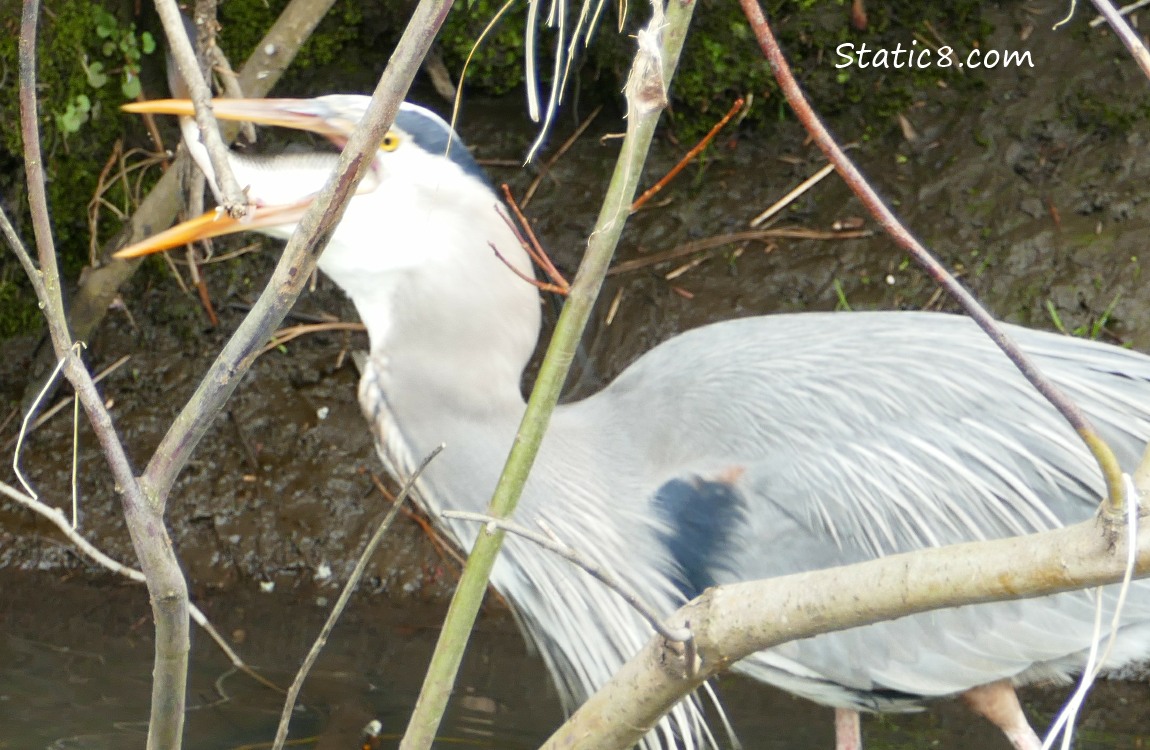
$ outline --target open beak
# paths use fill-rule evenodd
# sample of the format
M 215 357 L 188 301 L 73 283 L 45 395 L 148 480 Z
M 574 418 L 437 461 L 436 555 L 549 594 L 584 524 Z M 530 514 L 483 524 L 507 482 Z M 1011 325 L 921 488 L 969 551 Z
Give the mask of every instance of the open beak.
M 245 121 L 318 133 L 342 148 L 356 123 L 323 99 L 232 99 L 220 98 L 212 100 L 212 109 L 217 119 Z M 131 259 L 163 251 L 199 240 L 267 227 L 294 223 L 299 220 L 312 200 L 310 196 L 287 205 L 253 205 L 244 220 L 234 220 L 221 211 L 213 210 L 118 251 L 112 256 L 119 259 Z M 133 113 L 167 114 L 191 117 L 195 114 L 190 99 L 165 99 L 125 104 L 122 110 Z M 361 186 L 360 193 L 373 188 Z
M 312 199 L 308 198 L 293 204 L 274 206 L 252 207 L 244 220 L 235 220 L 222 211 L 213 210 L 115 252 L 112 257 L 119 259 L 131 259 L 160 252 L 197 241 L 260 228 L 295 223 L 302 217 Z
M 284 127 L 318 133 L 325 136 L 342 148 L 356 124 L 322 98 L 314 99 L 239 99 L 217 98 L 212 100 L 212 111 L 217 119 L 236 121 L 245 121 L 264 125 Z M 165 114 L 194 117 L 192 101 L 185 99 L 165 99 L 131 103 L 122 106 L 122 110 L 131 113 Z

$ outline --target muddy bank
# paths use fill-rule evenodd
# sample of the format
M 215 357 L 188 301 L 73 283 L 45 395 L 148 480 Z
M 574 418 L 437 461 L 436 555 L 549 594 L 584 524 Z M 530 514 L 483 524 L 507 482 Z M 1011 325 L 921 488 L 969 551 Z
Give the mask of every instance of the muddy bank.
M 903 115 L 906 123 L 857 121 L 845 115 L 831 125 L 843 140 L 859 140 L 858 161 L 911 226 L 1001 318 L 1050 329 L 1056 322 L 1141 348 L 1150 347 L 1147 298 L 1141 286 L 1142 248 L 1148 217 L 1144 83 L 1113 37 L 1103 31 L 1049 31 L 1057 3 L 1000 11 L 988 48 L 1030 50 L 1035 67 L 978 72 L 977 86 L 929 87 Z M 347 352 L 365 346 L 362 334 L 326 333 L 304 337 L 262 357 L 200 447 L 172 493 L 169 515 L 173 536 L 191 580 L 199 587 L 294 585 L 329 567 L 341 581 L 374 522 L 387 507 L 371 480 L 380 468 L 354 399 L 356 375 Z M 573 395 L 591 391 L 644 351 L 677 331 L 735 316 L 810 309 L 950 307 L 927 280 L 881 236 L 865 240 L 777 241 L 722 247 L 672 279 L 666 277 L 690 257 L 642 268 L 610 278 L 570 385 Z M 219 329 L 209 329 L 197 300 L 180 292 L 159 260 L 123 291 L 125 311 L 113 312 L 91 344 L 90 361 L 97 370 L 127 354 L 132 359 L 102 384 L 135 463 L 142 465 L 269 272 L 271 252 L 206 268 L 205 276 L 222 319 Z M 822 164 L 797 125 L 786 121 L 767 131 L 726 131 L 699 165 L 691 167 L 630 224 L 619 252 L 620 261 L 651 256 L 693 240 L 745 229 L 749 219 Z M 615 155 L 618 113 L 603 112 L 585 135 L 544 176 L 527 213 L 562 268 L 573 272 Z M 401 597 L 439 598 L 448 590 L 454 565 L 436 554 L 417 525 L 400 523 L 370 570 L 369 589 Z M 489 169 L 495 182 L 508 181 L 521 196 L 536 173 L 505 166 L 523 154 L 534 132 L 514 100 L 469 103 L 460 127 L 480 158 L 500 162 Z M 90 434 L 82 426 L 80 453 L 81 519 L 87 536 L 118 559 L 133 559 L 109 479 Z M 32 515 L 0 500 L 0 567 L 67 571 L 85 567 Z M 65 413 L 32 435 L 20 458 L 29 479 L 48 498 L 68 497 L 70 427 Z M 795 202 L 781 223 L 821 231 L 864 214 L 834 176 Z M 3 343 L 3 395 L 12 403 L 22 391 L 34 341 L 18 340 Z M 354 320 L 354 310 L 324 279 L 297 306 L 298 314 Z M 647 170 L 652 182 L 686 149 L 663 139 Z M 575 126 L 573 112 L 564 118 L 556 143 Z M 16 419 L 4 427 L 3 440 L 15 435 Z

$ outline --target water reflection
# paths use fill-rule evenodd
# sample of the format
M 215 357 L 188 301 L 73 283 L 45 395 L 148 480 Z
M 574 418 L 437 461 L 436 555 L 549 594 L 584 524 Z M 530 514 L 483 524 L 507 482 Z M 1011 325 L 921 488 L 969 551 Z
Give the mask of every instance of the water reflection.
M 0 576 L 0 749 L 135 750 L 144 745 L 152 660 L 151 621 L 142 587 L 79 580 L 63 581 L 41 574 L 2 572 Z M 381 597 L 360 597 L 337 628 L 303 692 L 290 735 L 300 746 L 331 750 L 361 747 L 363 726 L 375 718 L 383 724 L 379 748 L 396 748 L 436 639 L 443 607 L 408 603 L 398 606 Z M 563 718 L 541 661 L 529 655 L 509 615 L 492 606 L 474 635 L 438 748 L 536 748 Z M 231 750 L 267 747 L 278 721 L 283 696 L 238 673 L 201 632 L 194 632 L 185 748 Z M 312 595 L 242 591 L 196 598 L 221 631 L 230 634 L 247 662 L 278 685 L 287 685 L 327 612 Z M 719 682 L 720 693 L 745 748 L 773 750 L 833 747 L 831 711 L 729 675 Z M 944 702 L 921 714 L 863 719 L 867 750 L 914 748 L 1007 748 L 998 731 L 954 702 Z M 1075 746 L 1080 750 L 1150 747 L 1150 689 L 1139 683 L 1108 683 L 1090 698 Z M 1067 690 L 1029 690 L 1022 695 L 1037 728 L 1050 720 Z

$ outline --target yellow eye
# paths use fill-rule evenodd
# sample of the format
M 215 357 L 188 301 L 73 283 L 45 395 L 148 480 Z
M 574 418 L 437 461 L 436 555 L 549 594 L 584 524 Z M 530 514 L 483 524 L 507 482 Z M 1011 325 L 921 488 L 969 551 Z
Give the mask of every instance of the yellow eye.
M 393 132 L 388 132 L 383 138 L 380 144 L 381 149 L 388 152 L 394 151 L 400 144 L 400 138 Z

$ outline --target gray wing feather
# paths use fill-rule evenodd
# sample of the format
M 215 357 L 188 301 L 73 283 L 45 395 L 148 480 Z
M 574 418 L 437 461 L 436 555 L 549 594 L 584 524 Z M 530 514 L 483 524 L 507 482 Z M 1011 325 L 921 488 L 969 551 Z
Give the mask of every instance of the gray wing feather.
M 745 522 L 726 534 L 708 569 L 681 571 L 682 579 L 724 582 L 768 577 L 861 561 L 890 553 L 1035 532 L 1090 518 L 1105 490 L 1097 466 L 1075 433 L 968 319 L 928 313 L 774 316 L 727 323 L 682 335 L 653 350 L 604 391 L 613 414 L 595 417 L 615 426 L 615 436 L 602 436 L 625 454 L 627 445 L 645 445 L 644 459 L 631 465 L 659 465 L 664 472 L 647 477 L 647 493 L 669 550 L 683 518 L 669 518 L 660 500 L 671 482 L 695 482 L 698 513 L 714 514 L 712 484 L 729 480 L 732 496 L 745 503 Z M 912 705 L 918 697 L 948 694 L 1005 677 L 1064 676 L 1083 662 L 1095 614 L 1094 598 L 1086 592 L 1015 602 L 964 606 L 791 643 L 741 664 L 742 671 L 825 703 L 889 709 Z M 1081 407 L 1130 470 L 1150 435 L 1150 358 L 1115 347 L 1008 326 L 1009 332 Z M 1150 620 L 1150 584 L 1136 583 L 1125 621 L 1130 646 L 1123 653 L 1145 652 L 1150 644 L 1143 627 Z M 709 565 L 690 551 L 666 563 L 680 568 Z M 1113 590 L 1104 595 L 1104 611 L 1113 608 Z

